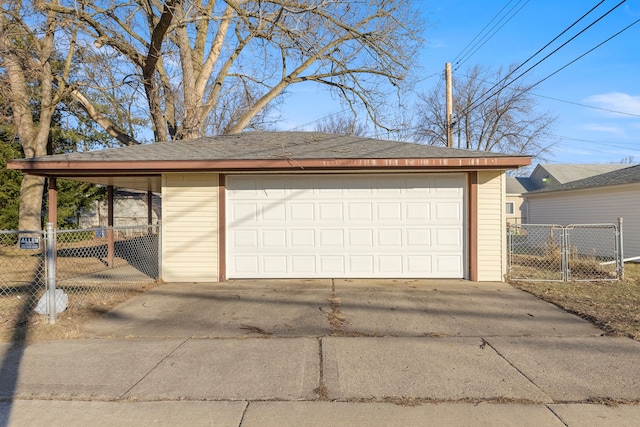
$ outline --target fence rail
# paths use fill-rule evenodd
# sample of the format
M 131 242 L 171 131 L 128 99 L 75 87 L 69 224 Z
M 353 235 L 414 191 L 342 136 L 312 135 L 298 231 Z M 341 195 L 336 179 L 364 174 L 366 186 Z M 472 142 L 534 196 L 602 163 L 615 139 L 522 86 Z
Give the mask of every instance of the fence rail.
M 585 224 L 564 226 L 551 224 L 513 224 L 508 227 L 508 254 L 509 266 L 508 279 L 516 281 L 603 281 L 618 280 L 623 277 L 622 242 L 621 219 L 619 224 Z
M 137 293 L 159 279 L 160 224 L 130 227 L 112 227 L 76 230 L 26 231 L 0 231 L 0 322 L 5 321 L 28 309 L 47 316 L 52 324 L 55 320 L 56 311 L 93 309 L 111 299 L 118 298 L 127 293 Z

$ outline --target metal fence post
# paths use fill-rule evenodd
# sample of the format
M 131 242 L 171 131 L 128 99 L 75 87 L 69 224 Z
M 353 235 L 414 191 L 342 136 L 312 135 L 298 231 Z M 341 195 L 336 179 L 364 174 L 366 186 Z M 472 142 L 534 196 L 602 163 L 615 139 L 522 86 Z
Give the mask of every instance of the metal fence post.
M 619 272 L 620 280 L 624 280 L 624 261 L 623 238 L 623 218 L 619 217 L 618 220 L 618 243 L 619 265 Z
M 48 222 L 46 228 L 46 255 L 47 277 L 48 308 L 49 320 L 49 324 L 55 324 L 56 318 L 56 236 L 53 224 L 54 223 Z
M 562 277 L 565 282 L 569 280 L 570 274 L 569 268 L 568 255 L 569 237 L 567 231 L 567 227 L 561 226 L 562 233 L 561 246 L 561 261 Z
M 162 278 L 162 273 L 163 269 L 162 264 L 162 243 L 163 245 L 162 236 L 162 226 L 160 221 L 156 224 L 157 236 L 157 252 L 158 266 L 156 278 L 155 278 L 158 283 Z

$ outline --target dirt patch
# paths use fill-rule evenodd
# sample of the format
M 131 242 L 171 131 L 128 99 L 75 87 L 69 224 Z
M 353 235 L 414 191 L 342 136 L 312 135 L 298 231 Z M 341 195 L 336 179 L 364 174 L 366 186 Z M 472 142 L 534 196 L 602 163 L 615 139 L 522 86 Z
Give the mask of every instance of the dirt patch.
M 513 282 L 512 285 L 584 318 L 590 321 L 611 335 L 627 336 L 640 341 L 640 264 L 636 263 L 625 264 L 625 280 L 619 281 L 589 282 Z

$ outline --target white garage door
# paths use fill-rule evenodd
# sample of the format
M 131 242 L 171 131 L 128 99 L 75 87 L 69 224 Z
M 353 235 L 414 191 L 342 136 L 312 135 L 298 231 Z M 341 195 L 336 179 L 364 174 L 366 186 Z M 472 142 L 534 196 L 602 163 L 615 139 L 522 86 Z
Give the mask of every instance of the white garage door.
M 227 278 L 462 278 L 464 274 L 464 200 L 465 176 L 461 174 L 405 174 L 401 175 L 258 175 L 228 176 L 226 187 L 227 213 Z

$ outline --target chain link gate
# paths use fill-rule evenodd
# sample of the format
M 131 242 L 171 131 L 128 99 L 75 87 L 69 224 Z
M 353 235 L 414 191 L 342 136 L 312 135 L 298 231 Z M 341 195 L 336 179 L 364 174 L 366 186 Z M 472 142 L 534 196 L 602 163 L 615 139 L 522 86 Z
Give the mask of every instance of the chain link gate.
M 622 236 L 621 225 L 609 224 L 585 224 L 564 226 L 551 224 L 515 224 L 508 227 L 508 279 L 516 281 L 600 281 L 619 280 L 623 273 L 623 265 L 621 247 Z

